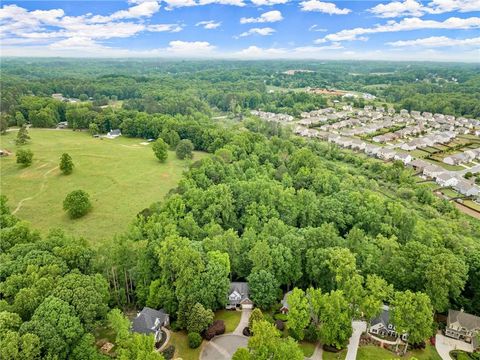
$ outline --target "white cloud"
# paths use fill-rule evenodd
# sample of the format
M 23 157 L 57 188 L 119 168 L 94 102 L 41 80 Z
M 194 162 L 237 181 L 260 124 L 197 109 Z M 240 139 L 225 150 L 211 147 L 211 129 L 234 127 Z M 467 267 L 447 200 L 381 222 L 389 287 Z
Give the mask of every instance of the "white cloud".
M 378 24 L 370 28 L 362 28 L 346 29 L 339 32 L 330 34 L 322 38 L 316 40 L 316 43 L 323 43 L 327 41 L 332 41 L 336 42 L 341 41 L 366 40 L 367 38 L 361 35 L 380 33 L 407 31 L 425 29 L 473 29 L 480 28 L 480 17 L 472 17 L 463 19 L 456 17 L 452 17 L 443 21 L 429 20 L 425 20 L 417 18 L 405 18 L 398 22 L 392 20 L 382 25 Z
M 411 16 L 419 17 L 425 14 L 439 14 L 456 11 L 461 12 L 467 12 L 480 11 L 480 0 L 433 0 L 426 5 L 423 5 L 420 1 L 414 0 L 407 0 L 401 1 L 397 0 L 384 4 L 380 4 L 368 10 L 372 13 L 381 18 L 387 18 Z
M 178 24 L 152 24 L 154 25 L 149 25 L 147 28 L 148 31 L 153 32 L 172 32 L 174 33 L 179 32 L 183 30 L 183 26 Z
M 166 10 L 171 10 L 175 8 L 195 6 L 198 6 L 214 4 L 225 5 L 239 6 L 241 7 L 245 6 L 244 0 L 164 0 L 167 5 Z
M 49 48 L 55 50 L 87 50 L 102 49 L 103 47 L 90 38 L 82 37 L 73 37 L 58 41 L 49 45 Z
M 277 32 L 275 30 L 269 27 L 264 27 L 266 28 L 253 28 L 248 30 L 248 31 L 242 33 L 237 37 L 244 37 L 252 35 L 257 35 L 266 36 L 271 35 L 275 32 Z
M 203 28 L 208 30 L 215 29 L 221 26 L 221 22 L 215 22 L 214 20 L 210 20 L 208 21 L 201 21 L 197 23 L 196 22 L 196 26 L 202 26 Z
M 256 18 L 250 17 L 252 18 L 247 18 L 243 17 L 239 20 L 241 24 L 254 23 L 266 23 L 277 22 L 283 20 L 283 18 L 281 12 L 277 10 L 273 10 L 273 11 L 266 12 L 260 15 L 260 16 Z
M 435 48 L 440 47 L 463 46 L 480 46 L 480 37 L 463 39 L 455 39 L 444 36 L 434 36 L 432 37 L 424 38 L 412 40 L 404 40 L 392 42 L 388 42 L 387 44 L 394 47 L 418 47 Z
M 347 8 L 338 8 L 336 4 L 328 2 L 324 2 L 317 0 L 309 0 L 307 1 L 302 1 L 300 4 L 302 11 L 308 11 L 319 12 L 328 14 L 343 15 L 347 14 L 351 12 L 351 10 Z
M 320 28 L 319 26 L 315 24 L 316 25 L 312 25 L 309 29 L 309 31 L 318 32 L 324 32 L 328 31 L 328 30 L 324 28 Z
M 252 4 L 256 5 L 257 6 L 271 6 L 280 4 L 284 4 L 288 2 L 290 0 L 251 0 Z
M 264 48 L 260 48 L 256 46 L 249 46 L 249 47 L 239 51 L 234 54 L 242 57 L 255 58 L 260 58 L 274 56 L 283 55 L 287 53 L 287 49 L 275 48 L 270 48 L 266 49 Z
M 174 54 L 181 55 L 196 56 L 210 54 L 216 47 L 205 41 L 196 41 L 192 42 L 176 40 L 170 42 L 167 51 Z
M 136 5 L 125 10 L 121 10 L 114 13 L 108 16 L 101 16 L 99 15 L 92 17 L 90 21 L 95 22 L 108 22 L 114 20 L 129 19 L 133 19 L 145 17 L 150 17 L 160 10 L 160 4 L 156 1 L 144 1 Z
M 406 0 L 402 2 L 400 1 L 393 1 L 387 4 L 379 4 L 368 10 L 372 13 L 379 17 L 386 18 L 392 17 L 407 16 L 422 16 L 424 13 L 424 9 L 423 5 L 415 0 Z
M 480 11 L 480 0 L 433 0 L 427 5 L 430 9 L 428 12 L 436 14 L 455 11 L 463 12 L 467 12 Z

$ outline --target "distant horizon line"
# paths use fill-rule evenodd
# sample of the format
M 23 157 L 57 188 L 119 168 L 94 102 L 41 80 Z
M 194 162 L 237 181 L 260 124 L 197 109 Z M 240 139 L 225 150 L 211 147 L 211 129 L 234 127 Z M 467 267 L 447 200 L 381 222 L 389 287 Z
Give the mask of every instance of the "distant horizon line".
M 319 61 L 332 62 L 336 61 L 351 62 L 379 62 L 412 63 L 439 63 L 480 64 L 480 58 L 478 61 L 472 60 L 434 60 L 413 60 L 401 59 L 397 60 L 393 59 L 351 59 L 339 58 L 335 59 L 323 58 L 290 58 L 286 57 L 270 58 L 245 58 L 225 56 L 209 57 L 176 57 L 133 56 L 118 56 L 108 57 L 102 56 L 100 57 L 90 56 L 21 56 L 9 55 L 5 56 L 0 54 L 0 59 L 55 59 L 86 60 L 160 60 L 185 61 L 269 61 Z

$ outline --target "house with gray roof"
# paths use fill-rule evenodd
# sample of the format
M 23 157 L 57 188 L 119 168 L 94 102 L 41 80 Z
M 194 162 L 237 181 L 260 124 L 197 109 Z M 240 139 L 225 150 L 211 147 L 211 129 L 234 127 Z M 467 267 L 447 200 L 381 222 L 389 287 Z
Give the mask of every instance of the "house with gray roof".
M 162 341 L 162 334 L 161 328 L 169 325 L 169 314 L 165 313 L 164 309 L 156 310 L 148 307 L 144 307 L 141 312 L 137 314 L 136 318 L 132 322 L 132 331 L 138 333 L 142 334 L 149 335 L 153 334 L 156 342 Z
M 385 336 L 391 336 L 396 338 L 400 337 L 404 341 L 406 341 L 409 335 L 406 333 L 401 334 L 397 333 L 395 326 L 391 323 L 390 318 L 390 310 L 388 305 L 382 305 L 382 310 L 379 316 L 372 320 L 370 326 L 369 331 L 371 334 Z
M 440 186 L 444 187 L 448 187 L 456 185 L 458 183 L 458 179 L 453 175 L 449 172 L 444 172 L 437 176 L 436 181 Z
M 457 183 L 452 187 L 456 190 L 463 195 L 468 196 L 474 196 L 480 193 L 480 188 L 474 184 L 468 181 L 463 179 L 459 179 Z
M 460 311 L 454 310 L 449 310 L 448 315 L 447 322 L 447 326 L 445 330 L 445 335 L 449 337 L 461 340 L 472 344 L 474 349 L 478 349 L 480 347 L 480 343 L 478 337 L 480 334 L 480 317 L 471 314 L 465 313 L 462 308 Z
M 249 309 L 253 308 L 253 302 L 249 298 L 250 294 L 249 291 L 249 287 L 247 282 L 231 282 L 230 286 L 230 290 L 228 296 L 228 301 L 225 309 Z

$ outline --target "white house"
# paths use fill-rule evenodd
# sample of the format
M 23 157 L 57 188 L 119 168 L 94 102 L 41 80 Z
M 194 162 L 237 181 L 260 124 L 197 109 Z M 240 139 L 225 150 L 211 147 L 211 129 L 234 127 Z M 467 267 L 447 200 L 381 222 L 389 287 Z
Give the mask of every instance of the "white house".
M 431 165 L 423 169 L 423 174 L 431 178 L 435 178 L 441 174 L 445 172 L 446 171 L 442 168 L 436 165 Z
M 454 176 L 447 172 L 446 172 L 437 176 L 436 180 L 437 184 L 438 184 L 443 187 L 448 187 L 456 185 L 458 183 L 458 179 Z
M 402 161 L 404 164 L 405 165 L 409 163 L 413 160 L 413 157 L 411 155 L 402 153 L 398 153 L 394 156 L 394 160 Z

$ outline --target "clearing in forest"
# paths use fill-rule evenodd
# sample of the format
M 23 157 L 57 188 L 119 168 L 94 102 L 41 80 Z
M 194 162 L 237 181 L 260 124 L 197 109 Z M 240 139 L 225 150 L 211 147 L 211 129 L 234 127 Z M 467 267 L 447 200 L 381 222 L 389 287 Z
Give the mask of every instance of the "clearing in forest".
M 23 168 L 16 163 L 15 153 L 17 149 L 15 143 L 16 131 L 11 131 L 0 137 L 0 148 L 10 150 L 12 155 L 0 158 L 1 174 L 1 193 L 8 197 L 10 207 L 20 219 L 28 221 L 37 229 L 46 234 L 49 228 L 58 227 L 75 236 L 81 236 L 95 243 L 125 231 L 133 220 L 136 214 L 154 202 L 162 200 L 169 190 L 175 187 L 183 172 L 191 161 L 179 161 L 173 152 L 169 152 L 168 162 L 161 164 L 155 157 L 150 146 L 139 145 L 139 139 L 132 139 L 121 137 L 114 140 L 94 138 L 85 132 L 74 132 L 70 130 L 30 129 L 31 142 L 21 147 L 33 150 L 34 158 L 31 166 Z M 63 210 L 63 200 L 68 193 L 81 188 L 89 193 L 93 208 L 85 217 L 71 221 Z M 63 175 L 58 168 L 60 157 L 65 152 L 70 154 L 75 165 L 72 175 Z M 195 152 L 194 161 L 204 157 L 205 153 Z

